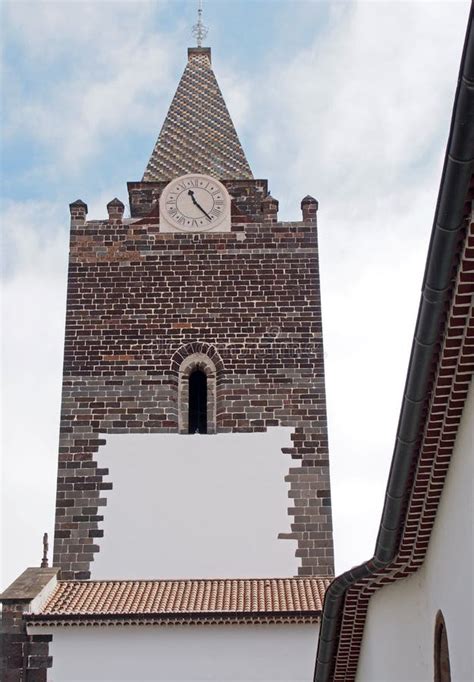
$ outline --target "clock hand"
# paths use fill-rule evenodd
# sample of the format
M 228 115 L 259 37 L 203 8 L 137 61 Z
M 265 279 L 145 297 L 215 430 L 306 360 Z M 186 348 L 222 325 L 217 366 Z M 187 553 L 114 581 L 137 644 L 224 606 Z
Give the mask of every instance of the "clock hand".
M 197 201 L 194 196 L 194 192 L 192 190 L 188 190 L 188 195 L 190 195 L 193 203 L 194 203 L 194 205 L 198 207 L 210 221 L 212 220 L 208 213 L 203 209 Z

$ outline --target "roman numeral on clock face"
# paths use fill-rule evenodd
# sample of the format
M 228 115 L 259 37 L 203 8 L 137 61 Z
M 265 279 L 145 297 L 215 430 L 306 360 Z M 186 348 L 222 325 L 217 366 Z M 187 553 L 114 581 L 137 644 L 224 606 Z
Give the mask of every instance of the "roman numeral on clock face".
M 191 174 L 177 179 L 164 190 L 160 202 L 161 209 L 169 225 L 178 229 L 189 230 L 216 229 L 229 211 L 227 191 L 219 181 L 200 174 Z M 227 222 L 222 224 L 227 226 Z

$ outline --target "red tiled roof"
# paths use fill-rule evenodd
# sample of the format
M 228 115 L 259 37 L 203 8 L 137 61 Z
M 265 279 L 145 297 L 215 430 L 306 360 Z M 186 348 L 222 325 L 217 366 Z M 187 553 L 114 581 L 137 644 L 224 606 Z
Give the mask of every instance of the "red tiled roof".
M 319 619 L 325 592 L 331 580 L 325 578 L 274 578 L 270 579 L 213 579 L 179 580 L 103 581 L 60 581 L 52 595 L 40 612 L 28 616 L 28 623 L 38 622 L 52 624 L 111 622 L 147 622 L 164 623 L 207 622 L 315 622 Z

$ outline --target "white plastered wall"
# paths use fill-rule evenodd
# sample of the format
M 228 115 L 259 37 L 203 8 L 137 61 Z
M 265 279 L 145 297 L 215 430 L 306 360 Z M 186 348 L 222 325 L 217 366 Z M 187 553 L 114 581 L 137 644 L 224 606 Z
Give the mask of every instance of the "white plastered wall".
M 51 628 L 33 628 L 36 634 L 50 632 L 54 636 L 50 648 L 53 664 L 49 679 L 59 682 L 190 682 L 205 680 L 243 682 L 307 682 L 312 678 L 319 626 L 315 624 L 274 625 L 138 626 L 119 626 Z
M 473 559 L 474 552 L 473 531 L 474 392 L 472 382 L 470 388 L 434 526 L 432 536 L 424 565 L 415 575 L 383 588 L 372 597 L 369 606 L 357 677 L 358 682 L 401 682 L 433 681 L 434 671 L 434 630 L 436 614 L 439 608 L 444 616 L 448 640 L 452 680 L 458 682 L 472 682 L 474 678 L 473 637 L 473 608 L 474 604 Z
M 291 428 L 277 427 L 261 433 L 202 435 L 157 434 L 106 434 L 106 445 L 99 449 L 98 458 L 99 466 L 109 468 L 113 489 L 105 492 L 108 506 L 104 507 L 103 538 L 98 540 L 100 550 L 91 566 L 91 579 L 110 579 L 228 577 L 284 577 L 296 575 L 298 564 L 295 557 L 296 541 L 277 539 L 278 532 L 288 532 L 290 528 L 288 485 L 284 480 L 289 468 L 298 465 L 280 450 L 291 445 Z

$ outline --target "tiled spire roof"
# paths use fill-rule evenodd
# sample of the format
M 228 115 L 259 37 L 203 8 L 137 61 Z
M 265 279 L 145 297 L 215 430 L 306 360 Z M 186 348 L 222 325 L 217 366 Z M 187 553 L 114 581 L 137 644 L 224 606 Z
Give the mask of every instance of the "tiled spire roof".
M 168 180 L 187 173 L 199 172 L 209 174 L 220 179 L 252 179 L 253 176 L 212 69 L 210 48 L 188 48 L 188 62 L 181 79 L 143 177 L 143 181 L 157 181 Z

